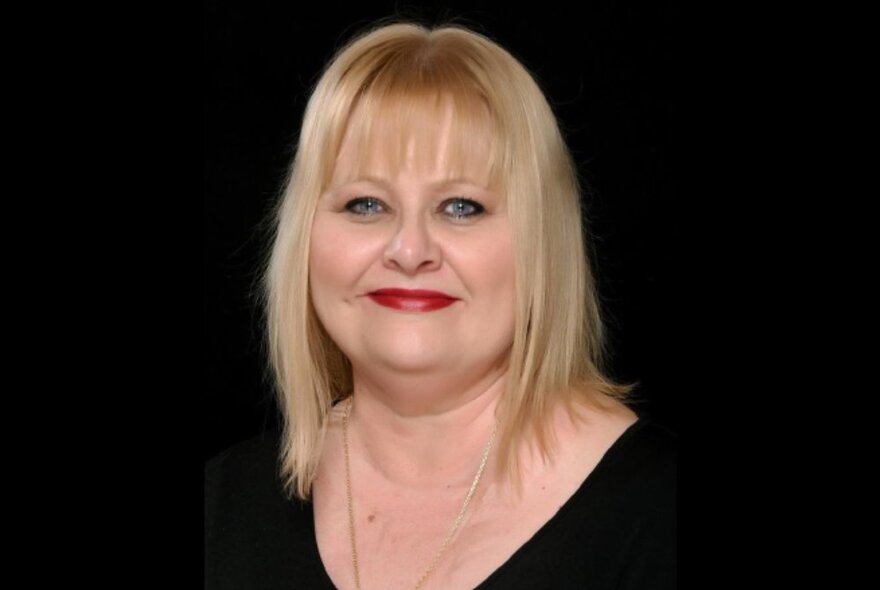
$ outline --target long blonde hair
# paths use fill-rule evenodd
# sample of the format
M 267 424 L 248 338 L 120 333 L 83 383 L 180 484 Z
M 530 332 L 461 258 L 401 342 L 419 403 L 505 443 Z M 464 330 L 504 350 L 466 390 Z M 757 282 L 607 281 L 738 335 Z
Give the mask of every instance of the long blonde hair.
M 328 415 L 334 402 L 352 394 L 351 364 L 320 324 L 309 297 L 309 246 L 312 220 L 318 198 L 327 187 L 349 116 L 357 103 L 368 110 L 362 121 L 396 121 L 405 130 L 416 111 L 437 108 L 439 95 L 452 98 L 456 120 L 453 130 L 461 154 L 467 153 L 467 130 L 480 125 L 489 112 L 493 142 L 490 155 L 493 182 L 505 193 L 514 234 L 515 291 L 515 326 L 506 390 L 498 406 L 498 474 L 506 473 L 518 482 L 519 466 L 515 448 L 522 437 L 531 437 L 544 457 L 551 453 L 554 439 L 549 416 L 558 401 L 571 410 L 572 402 L 599 403 L 610 398 L 626 401 L 635 385 L 616 384 L 605 373 L 606 348 L 595 283 L 586 251 L 577 173 L 548 102 L 530 74 L 512 55 L 485 36 L 454 24 L 430 29 L 410 22 L 384 25 L 357 36 L 337 53 L 320 77 L 307 105 L 290 176 L 274 217 L 274 240 L 264 277 L 267 342 L 283 422 L 281 472 L 288 493 L 307 500 L 321 454 Z

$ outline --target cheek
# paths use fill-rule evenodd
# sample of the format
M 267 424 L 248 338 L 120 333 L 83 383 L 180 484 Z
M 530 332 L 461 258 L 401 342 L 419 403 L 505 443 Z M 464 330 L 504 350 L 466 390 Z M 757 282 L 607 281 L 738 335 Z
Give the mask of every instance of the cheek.
M 309 261 L 310 279 L 313 291 L 322 292 L 328 289 L 342 289 L 351 288 L 366 270 L 374 256 L 376 246 L 375 239 L 371 240 L 361 232 L 351 231 L 330 216 L 318 213 L 315 218 L 311 232 Z
M 509 232 L 499 232 L 485 239 L 479 249 L 472 252 L 467 265 L 468 275 L 465 279 L 469 284 L 473 298 L 469 319 L 472 323 L 469 329 L 469 346 L 492 351 L 494 355 L 506 349 L 513 343 L 515 322 L 515 272 L 512 240 Z
M 502 311 L 501 305 L 511 305 L 514 295 L 514 259 L 511 234 L 507 228 L 482 236 L 479 240 L 469 243 L 466 248 L 457 249 L 455 266 L 460 272 L 472 295 L 481 300 L 486 307 L 486 312 L 491 311 L 495 315 Z
M 511 234 L 507 232 L 503 232 L 484 247 L 486 253 L 484 275 L 491 284 L 504 294 L 508 294 L 512 299 L 514 287 L 514 259 Z
M 316 306 L 320 308 L 327 292 L 337 289 L 345 284 L 346 268 L 346 261 L 342 254 L 347 251 L 343 236 L 333 229 L 333 225 L 316 218 L 312 228 L 310 246 L 309 265 L 310 287 Z

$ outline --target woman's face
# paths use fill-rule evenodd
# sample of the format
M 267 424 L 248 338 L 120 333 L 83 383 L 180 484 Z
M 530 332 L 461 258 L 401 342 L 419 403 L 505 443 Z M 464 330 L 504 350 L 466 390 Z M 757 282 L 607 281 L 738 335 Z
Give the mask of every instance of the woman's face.
M 332 339 L 351 360 L 354 370 L 459 374 L 472 373 L 505 362 L 513 339 L 514 317 L 514 270 L 511 231 L 504 195 L 489 190 L 488 158 L 467 158 L 467 164 L 452 176 L 447 150 L 450 143 L 451 109 L 438 119 L 430 157 L 415 157 L 425 152 L 408 143 L 401 165 L 392 168 L 384 154 L 372 150 L 366 166 L 353 138 L 347 133 L 341 145 L 330 187 L 319 199 L 313 223 L 310 248 L 310 291 L 317 315 Z M 415 298 L 375 293 L 385 289 L 426 290 L 442 293 L 446 298 Z

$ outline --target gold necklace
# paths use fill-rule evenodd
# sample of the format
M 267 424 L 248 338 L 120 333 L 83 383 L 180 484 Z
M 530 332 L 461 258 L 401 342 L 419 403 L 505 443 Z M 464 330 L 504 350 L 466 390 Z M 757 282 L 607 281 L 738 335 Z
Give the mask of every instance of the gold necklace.
M 441 547 L 432 560 L 426 572 L 421 575 L 415 586 L 415 590 L 418 590 L 429 576 L 435 569 L 440 559 L 450 544 L 453 537 L 460 526 L 465 513 L 480 480 L 486 465 L 491 447 L 497 431 L 496 425 L 483 451 L 480 466 L 465 497 L 462 507 Z M 353 396 L 350 396 L 343 418 L 343 433 L 347 502 L 352 561 L 356 590 L 361 590 L 358 559 L 355 538 L 355 534 L 350 465 L 347 429 L 349 416 L 353 405 Z

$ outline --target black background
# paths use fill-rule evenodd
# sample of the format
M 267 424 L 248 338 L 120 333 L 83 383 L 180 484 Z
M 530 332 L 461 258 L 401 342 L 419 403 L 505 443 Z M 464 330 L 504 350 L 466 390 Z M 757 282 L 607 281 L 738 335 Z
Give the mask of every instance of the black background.
M 25 186 L 8 183 L 7 205 L 29 203 L 35 212 L 7 211 L 7 292 L 38 302 L 37 310 L 8 305 L 7 318 L 28 323 L 28 338 L 8 337 L 13 349 L 35 361 L 22 385 L 8 378 L 7 402 L 32 401 L 34 408 L 7 412 L 17 443 L 38 442 L 39 456 L 24 455 L 29 469 L 16 473 L 20 450 L 8 444 L 12 490 L 37 501 L 31 508 L 12 501 L 24 534 L 15 549 L 37 548 L 38 561 L 25 575 L 106 578 L 115 586 L 154 577 L 153 588 L 201 574 L 203 461 L 212 452 L 260 430 L 273 419 L 258 348 L 259 334 L 249 296 L 260 248 L 255 228 L 280 188 L 309 87 L 332 52 L 363 25 L 397 12 L 434 21 L 454 16 L 497 39 L 536 74 L 559 118 L 584 178 L 595 190 L 589 201 L 601 293 L 610 317 L 615 376 L 642 381 L 655 413 L 681 432 L 681 587 L 749 586 L 808 574 L 814 582 L 826 567 L 838 586 L 849 570 L 828 559 L 826 539 L 842 539 L 847 531 L 817 536 L 827 522 L 846 523 L 838 509 L 851 506 L 860 486 L 846 485 L 843 475 L 864 444 L 849 445 L 853 414 L 871 415 L 848 400 L 871 390 L 827 381 L 864 373 L 863 363 L 829 364 L 828 352 L 863 349 L 856 340 L 822 337 L 848 308 L 810 299 L 824 287 L 851 296 L 851 286 L 834 280 L 850 254 L 833 252 L 835 230 L 860 235 L 833 215 L 868 218 L 844 202 L 847 191 L 817 182 L 832 172 L 825 160 L 849 145 L 816 132 L 824 116 L 845 130 L 851 105 L 819 102 L 823 90 L 852 99 L 829 72 L 850 60 L 830 52 L 835 24 L 826 5 L 816 7 L 819 18 L 804 27 L 805 6 L 777 9 L 697 2 L 593 1 L 579 5 L 454 2 L 435 4 L 262 2 L 175 3 L 173 7 L 34 6 L 35 19 L 11 21 L 15 49 L 8 93 L 33 108 L 8 110 L 12 123 L 23 125 L 27 142 L 11 141 L 17 153 L 36 156 Z M 827 487 L 847 496 L 830 503 Z M 804 408 L 822 415 L 803 419 Z M 805 71 L 802 87 L 791 81 Z
M 266 371 L 259 314 L 253 295 L 257 286 L 259 263 L 267 245 L 260 227 L 282 186 L 309 91 L 329 58 L 353 34 L 381 18 L 398 16 L 431 25 L 452 20 L 488 35 L 510 51 L 534 74 L 553 108 L 589 193 L 584 196 L 592 232 L 592 252 L 611 345 L 611 374 L 621 381 L 641 383 L 638 392 L 647 401 L 639 408 L 677 431 L 680 426 L 679 405 L 693 342 L 678 328 L 692 308 L 684 277 L 691 271 L 684 256 L 687 208 L 678 191 L 681 169 L 673 158 L 682 95 L 676 81 L 680 63 L 677 8 L 663 2 L 588 2 L 576 9 L 559 4 L 540 7 L 498 2 L 436 3 L 362 2 L 355 6 L 217 1 L 205 3 L 205 307 L 204 458 L 264 429 L 278 420 Z

